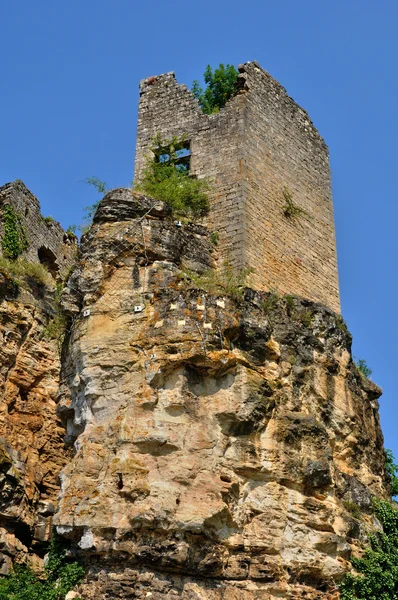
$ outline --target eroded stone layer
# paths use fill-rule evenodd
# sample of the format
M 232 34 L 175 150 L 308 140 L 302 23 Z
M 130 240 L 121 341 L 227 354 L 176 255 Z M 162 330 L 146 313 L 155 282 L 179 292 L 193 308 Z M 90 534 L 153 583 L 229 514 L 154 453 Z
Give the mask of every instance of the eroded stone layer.
M 372 514 L 371 495 L 385 496 L 383 444 L 378 415 L 379 389 L 360 374 L 353 363 L 350 351 L 351 339 L 340 317 L 325 307 L 306 300 L 246 290 L 242 297 L 207 293 L 181 275 L 181 270 L 203 272 L 214 264 L 214 250 L 204 229 L 196 226 L 175 226 L 165 207 L 127 190 L 118 190 L 105 196 L 90 232 L 83 239 L 80 262 L 63 300 L 74 320 L 63 367 L 59 412 L 66 424 L 68 441 L 75 444 L 76 454 L 63 471 L 59 510 L 54 521 L 60 534 L 71 540 L 89 568 L 80 592 L 84 598 L 129 599 L 250 600 L 272 598 L 337 598 L 336 584 L 348 566 L 348 558 L 370 529 L 378 526 Z
M 53 295 L 32 279 L 25 289 L 18 289 L 6 272 L 0 271 L 0 388 L 1 392 L 0 409 L 0 574 L 7 574 L 13 562 L 30 562 L 35 566 L 40 566 L 51 532 L 51 519 L 55 510 L 59 487 L 58 475 L 66 460 L 63 439 L 63 429 L 55 411 L 60 369 L 59 353 L 56 342 L 46 337 L 46 327 L 54 312 Z

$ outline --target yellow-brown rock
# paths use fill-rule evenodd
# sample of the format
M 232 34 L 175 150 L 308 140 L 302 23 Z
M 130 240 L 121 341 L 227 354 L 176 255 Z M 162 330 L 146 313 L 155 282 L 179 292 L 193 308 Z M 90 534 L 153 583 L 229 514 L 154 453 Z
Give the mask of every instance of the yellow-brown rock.
M 0 414 L 0 573 L 7 574 L 12 562 L 30 562 L 39 566 L 51 533 L 51 521 L 56 505 L 59 488 L 58 474 L 66 461 L 61 424 L 55 413 L 60 367 L 59 354 L 56 342 L 46 337 L 46 327 L 52 316 L 54 308 L 53 294 L 33 281 L 32 288 L 18 289 L 6 271 L 2 271 L 0 279 L 0 383 L 1 391 Z
M 75 455 L 63 469 L 59 508 L 55 518 L 58 533 L 68 539 L 89 568 L 79 593 L 83 598 L 168 600 L 177 597 L 185 600 L 336 599 L 337 584 L 348 567 L 349 554 L 362 543 L 368 530 L 378 526 L 372 512 L 372 495 L 386 496 L 383 449 L 378 413 L 379 389 L 360 374 L 353 363 L 350 351 L 351 339 L 340 317 L 325 307 L 299 298 L 280 298 L 250 290 L 213 294 L 189 284 L 180 271 L 203 272 L 217 263 L 206 230 L 198 226 L 174 224 L 164 206 L 125 189 L 109 193 L 101 203 L 93 226 L 83 239 L 80 261 L 62 301 L 74 320 L 64 355 L 58 412 L 66 424 L 66 441 L 75 446 Z M 15 367 L 7 385 L 22 385 L 22 368 Z M 34 412 L 30 430 L 43 425 Z M 41 389 L 37 376 L 28 379 Z

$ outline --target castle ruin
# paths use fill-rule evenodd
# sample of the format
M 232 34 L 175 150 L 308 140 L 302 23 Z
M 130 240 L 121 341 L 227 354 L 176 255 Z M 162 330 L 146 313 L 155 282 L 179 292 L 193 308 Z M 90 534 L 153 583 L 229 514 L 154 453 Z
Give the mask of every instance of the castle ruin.
M 219 234 L 221 259 L 229 260 L 238 268 L 254 268 L 249 284 L 259 290 L 273 290 L 282 294 L 295 294 L 323 303 L 339 313 L 340 307 L 334 223 L 328 148 L 311 121 L 306 111 L 297 105 L 281 85 L 254 61 L 240 65 L 236 94 L 219 113 L 208 115 L 203 113 L 197 101 L 187 87 L 178 83 L 173 72 L 141 80 L 134 180 L 139 181 L 155 137 L 159 134 L 164 139 L 185 137 L 191 176 L 207 177 L 214 183 L 208 225 Z
M 17 180 L 0 187 L 0 239 L 4 237 L 4 209 L 6 205 L 10 205 L 17 217 L 20 231 L 26 239 L 26 248 L 21 257 L 32 262 L 39 262 L 45 266 L 55 279 L 64 277 L 73 263 L 77 249 L 77 238 L 72 234 L 66 233 L 58 222 L 51 218 L 44 218 L 41 213 L 39 201 L 29 190 L 22 181 Z

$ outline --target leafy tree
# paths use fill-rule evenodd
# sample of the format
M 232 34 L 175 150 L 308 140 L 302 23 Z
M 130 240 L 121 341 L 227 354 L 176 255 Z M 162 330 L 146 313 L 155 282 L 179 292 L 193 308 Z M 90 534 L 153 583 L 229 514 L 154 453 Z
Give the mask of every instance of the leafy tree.
M 207 87 L 203 90 L 197 80 L 193 81 L 192 91 L 204 113 L 209 114 L 215 113 L 219 111 L 235 93 L 235 84 L 238 76 L 238 72 L 233 65 L 227 64 L 219 64 L 218 68 L 213 70 L 210 65 L 207 66 L 204 75 L 204 80 Z
M 207 193 L 210 186 L 206 179 L 197 179 L 189 175 L 189 164 L 184 157 L 185 143 L 184 138 L 180 139 L 174 137 L 170 140 L 163 140 L 159 135 L 152 140 L 153 144 L 151 149 L 156 157 L 148 158 L 140 183 L 135 185 L 135 189 L 164 202 L 170 206 L 175 215 L 186 216 L 196 219 L 206 215 L 209 209 L 209 202 Z
M 391 450 L 385 448 L 385 467 L 390 479 L 392 488 L 392 496 L 398 496 L 398 466 L 395 462 L 394 456 Z
M 76 562 L 68 561 L 66 557 L 66 550 L 54 534 L 50 546 L 48 561 L 45 567 L 45 572 L 43 577 L 39 577 L 37 573 L 29 566 L 16 566 L 12 574 L 6 577 L 0 579 L 0 600 L 63 600 L 68 592 L 77 585 L 84 575 L 84 568 Z
M 384 531 L 370 536 L 370 547 L 365 552 L 362 558 L 352 558 L 352 565 L 358 574 L 348 574 L 340 586 L 341 600 L 396 600 L 398 596 L 398 512 L 391 503 L 379 500 L 374 502 L 376 514 L 382 525 Z

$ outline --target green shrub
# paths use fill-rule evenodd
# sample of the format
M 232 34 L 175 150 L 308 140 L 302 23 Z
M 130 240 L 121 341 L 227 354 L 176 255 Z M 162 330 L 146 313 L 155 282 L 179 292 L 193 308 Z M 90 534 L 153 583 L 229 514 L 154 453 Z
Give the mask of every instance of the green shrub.
M 204 80 L 207 87 L 203 90 L 197 80 L 193 81 L 192 90 L 194 95 L 198 100 L 200 106 L 204 113 L 209 114 L 219 112 L 225 105 L 230 98 L 234 95 L 236 87 L 235 85 L 239 74 L 235 67 L 229 64 L 219 64 L 218 68 L 213 71 L 210 65 L 207 66 L 204 75 Z
M 369 536 L 370 546 L 361 558 L 352 558 L 352 564 L 357 574 L 350 573 L 340 585 L 340 594 L 341 600 L 396 600 L 398 596 L 398 511 L 387 501 L 375 501 L 375 512 L 383 527 L 383 532 Z
M 170 140 L 162 140 L 159 135 L 152 140 L 153 144 L 151 149 L 156 158 L 148 158 L 140 183 L 134 187 L 150 197 L 163 201 L 171 207 L 174 215 L 179 216 L 185 216 L 195 219 L 202 217 L 208 213 L 209 207 L 208 192 L 210 187 L 208 181 L 204 179 L 197 179 L 189 175 L 187 163 L 181 160 L 181 151 L 185 146 L 184 138 L 179 139 L 175 137 Z
M 4 235 L 2 241 L 2 247 L 3 255 L 7 258 L 14 260 L 26 250 L 28 246 L 27 238 L 19 216 L 10 204 L 6 204 L 4 207 L 3 217 L 4 231 Z
M 221 269 L 210 269 L 202 274 L 199 274 L 190 270 L 185 270 L 180 274 L 186 283 L 188 288 L 201 289 L 212 295 L 223 295 L 228 296 L 237 301 L 242 299 L 246 285 L 248 275 L 252 273 L 253 269 L 248 268 L 244 269 L 235 270 L 229 262 L 225 262 Z
M 293 316 L 295 309 L 296 306 L 294 297 L 290 295 L 285 295 L 284 299 L 285 303 L 286 311 L 289 317 Z
M 65 233 L 68 237 L 73 239 L 74 238 L 76 237 L 77 226 L 74 224 L 70 225 L 69 225 Z
M 297 318 L 300 323 L 305 327 L 309 327 L 312 325 L 313 317 L 311 310 L 307 309 L 304 310 L 298 313 Z
M 48 216 L 46 217 L 42 217 L 42 218 L 46 225 L 50 225 L 55 222 L 54 218 L 52 216 Z
M 262 308 L 263 312 L 267 313 L 276 309 L 278 306 L 280 299 L 280 294 L 274 290 L 272 290 L 266 295 L 262 301 Z
M 211 233 L 210 239 L 213 246 L 218 246 L 219 240 L 219 233 L 216 231 Z
M 390 479 L 392 490 L 392 497 L 398 496 L 398 466 L 395 462 L 394 456 L 391 450 L 386 449 L 384 450 L 385 456 L 385 469 Z
M 84 574 L 84 570 L 82 566 L 67 559 L 65 547 L 53 536 L 50 547 L 48 561 L 43 575 L 41 577 L 28 566 L 16 566 L 12 574 L 0 579 L 0 600 L 63 600 L 68 592 L 76 586 L 82 578 Z
M 95 203 L 84 208 L 85 216 L 85 224 L 79 225 L 79 230 L 83 235 L 87 230 L 91 222 L 98 207 L 100 200 Z M 91 176 L 84 179 L 84 183 L 92 186 L 99 194 L 104 195 L 108 191 L 108 187 L 106 183 L 95 176 Z M 68 227 L 67 234 L 70 234 Z M 75 229 L 70 232 L 75 233 Z
M 347 325 L 346 324 L 342 316 L 341 315 L 337 315 L 335 320 L 336 328 L 340 331 L 344 333 L 348 333 Z
M 95 176 L 90 176 L 92 177 L 87 177 L 83 182 L 94 187 L 98 193 L 103 194 L 104 194 L 108 191 L 108 187 L 106 183 Z
M 360 359 L 358 360 L 354 360 L 355 365 L 362 375 L 368 378 L 370 377 L 372 373 L 372 369 L 369 368 L 365 360 L 364 359 Z

